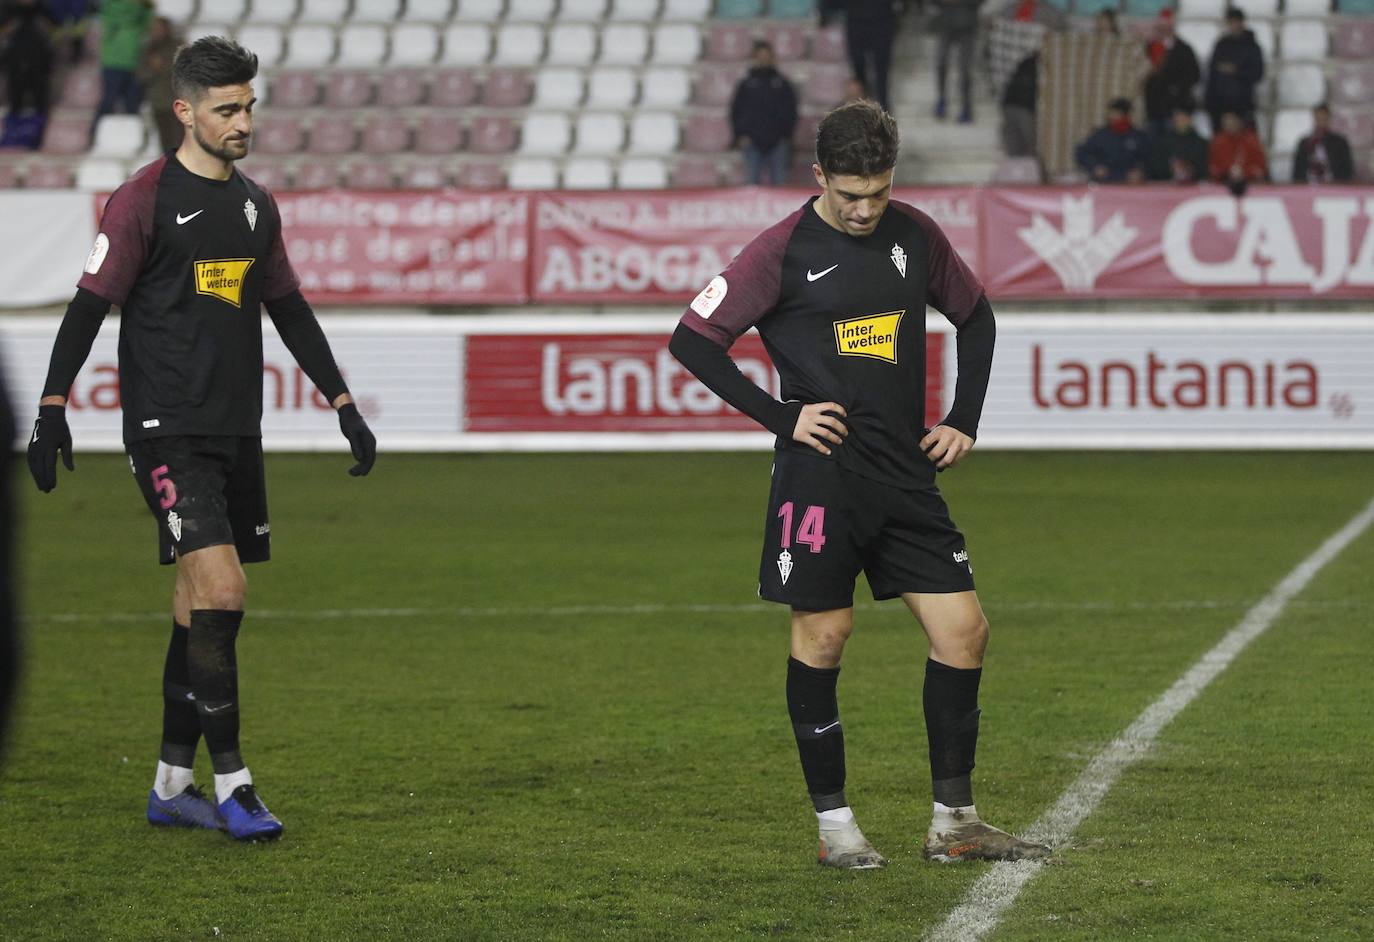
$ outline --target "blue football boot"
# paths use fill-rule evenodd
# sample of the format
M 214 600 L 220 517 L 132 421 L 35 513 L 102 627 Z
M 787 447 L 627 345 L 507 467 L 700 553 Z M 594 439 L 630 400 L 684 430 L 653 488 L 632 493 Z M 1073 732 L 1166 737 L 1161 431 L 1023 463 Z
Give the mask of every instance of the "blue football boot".
M 148 821 L 155 826 L 224 829 L 225 823 L 215 806 L 198 787 L 190 784 L 179 794 L 169 799 L 161 799 L 154 789 L 150 791 L 147 813 Z
M 225 823 L 225 828 L 231 837 L 243 841 L 264 841 L 277 839 L 283 831 L 283 825 L 264 805 L 252 784 L 246 784 L 235 788 L 228 799 L 219 804 L 219 812 Z

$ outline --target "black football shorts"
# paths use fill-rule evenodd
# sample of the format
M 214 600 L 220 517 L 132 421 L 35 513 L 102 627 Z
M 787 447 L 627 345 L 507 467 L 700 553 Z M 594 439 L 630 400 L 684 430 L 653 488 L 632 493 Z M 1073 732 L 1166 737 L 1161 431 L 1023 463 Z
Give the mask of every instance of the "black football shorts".
M 178 556 L 215 545 L 235 545 L 241 562 L 263 562 L 270 558 L 270 538 L 262 448 L 260 438 L 233 436 L 170 436 L 129 443 L 127 449 L 131 471 L 159 526 L 159 562 L 172 565 Z
M 875 600 L 892 599 L 904 593 L 950 593 L 975 589 L 964 538 L 953 522 L 937 488 L 907 490 L 879 483 L 843 470 L 835 460 L 799 451 L 776 451 L 760 571 L 759 597 L 811 612 L 852 607 L 857 574 L 866 573 Z

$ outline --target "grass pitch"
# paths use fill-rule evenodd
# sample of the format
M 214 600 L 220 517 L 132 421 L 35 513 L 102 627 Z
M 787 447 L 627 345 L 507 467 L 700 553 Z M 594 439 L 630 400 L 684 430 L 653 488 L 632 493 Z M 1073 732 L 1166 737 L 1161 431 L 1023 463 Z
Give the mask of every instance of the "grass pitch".
M 783 702 L 786 611 L 753 600 L 769 458 L 758 454 L 643 456 L 384 456 L 370 479 L 348 479 L 345 456 L 269 456 L 275 561 L 250 569 L 249 613 L 240 642 L 245 756 L 287 835 L 275 846 L 240 846 L 217 834 L 153 830 L 141 818 L 156 759 L 171 572 L 156 567 L 154 529 L 119 456 L 82 455 L 51 496 L 23 485 L 27 678 L 0 790 L 0 939 L 914 939 L 939 922 L 986 866 L 937 867 L 919 859 L 929 795 L 919 691 L 925 641 L 900 603 L 862 604 L 841 681 L 852 800 L 867 834 L 892 862 L 888 870 L 846 875 L 815 866 L 814 831 Z M 966 535 L 992 627 L 975 793 L 986 818 L 1014 830 L 1035 819 L 1103 746 L 1245 614 L 1247 608 L 1374 496 L 1374 457 L 1367 454 L 979 454 L 939 480 Z M 1269 630 L 1176 720 L 1012 908 L 996 939 L 1368 939 L 1374 925 L 1374 788 L 1370 742 L 1374 534 L 1366 534 L 1330 565 Z

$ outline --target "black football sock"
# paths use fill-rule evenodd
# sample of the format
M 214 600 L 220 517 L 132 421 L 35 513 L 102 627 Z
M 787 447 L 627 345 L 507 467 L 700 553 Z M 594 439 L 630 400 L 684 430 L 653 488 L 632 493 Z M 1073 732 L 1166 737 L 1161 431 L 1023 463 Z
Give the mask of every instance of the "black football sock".
M 192 768 L 197 746 L 201 733 L 201 726 L 190 681 L 187 662 L 188 628 L 175 622 L 165 660 L 163 679 L 163 695 L 164 699 L 161 759 L 166 764 L 183 768 Z
M 840 668 L 813 668 L 789 656 L 786 688 L 788 705 L 806 784 L 817 813 L 847 806 L 844 790 L 846 778 L 843 730 L 839 720 L 836 691 Z
M 949 807 L 965 807 L 973 804 L 971 783 L 979 726 L 978 692 L 982 668 L 960 669 L 927 659 L 923 699 L 934 800 Z
M 244 614 L 239 611 L 217 610 L 193 610 L 187 649 L 189 674 L 202 730 L 215 773 L 221 775 L 244 769 L 239 746 L 239 713 L 235 641 Z

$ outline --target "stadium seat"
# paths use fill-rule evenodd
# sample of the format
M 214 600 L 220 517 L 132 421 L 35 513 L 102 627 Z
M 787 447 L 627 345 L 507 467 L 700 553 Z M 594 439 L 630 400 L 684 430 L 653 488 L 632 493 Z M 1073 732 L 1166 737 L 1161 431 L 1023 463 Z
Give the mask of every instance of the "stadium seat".
M 388 161 L 372 160 L 359 160 L 348 163 L 342 170 L 342 176 L 345 187 L 356 190 L 387 190 L 396 187 L 395 166 Z
M 607 108 L 624 108 L 630 106 L 635 100 L 638 90 L 634 72 L 629 68 L 601 66 L 590 70 L 588 82 L 587 103 L 588 107 Z
M 617 185 L 624 189 L 664 189 L 668 184 L 668 171 L 664 160 L 650 157 L 638 157 L 622 161 L 617 172 Z
M 1299 141 L 1312 130 L 1312 119 L 1310 111 L 1305 109 L 1288 109 L 1278 111 L 1274 116 L 1273 131 L 1269 149 L 1275 153 L 1290 153 L 1295 150 Z
M 1284 5 L 1285 14 L 1289 16 L 1312 17 L 1318 18 L 1328 16 L 1332 9 L 1332 0 L 1285 0 Z
M 100 71 L 95 68 L 73 68 L 65 74 L 57 101 L 58 105 L 64 108 L 81 109 L 95 109 L 99 104 L 102 89 Z
M 357 130 L 350 118 L 335 116 L 317 119 L 309 129 L 308 151 L 313 154 L 340 155 L 352 153 L 356 149 L 357 137 Z
M 811 46 L 808 57 L 811 62 L 830 63 L 842 63 L 847 61 L 847 46 L 844 33 L 841 29 L 833 27 L 813 31 L 811 38 Z
M 562 113 L 530 112 L 524 119 L 518 151 L 523 154 L 542 155 L 562 154 L 568 151 L 571 140 L 571 127 L 568 117 Z
M 560 22 L 600 22 L 605 14 L 607 6 L 607 0 L 564 0 L 559 6 L 558 18 Z
M 361 151 L 367 154 L 393 154 L 407 150 L 410 144 L 411 134 L 409 121 L 402 116 L 392 113 L 384 112 L 368 116 L 363 126 L 362 132 Z
M 291 182 L 289 168 L 287 164 L 283 162 L 250 158 L 251 163 L 246 161 L 239 165 L 246 175 L 257 184 L 270 190 L 283 190 L 288 188 Z
M 479 89 L 475 75 L 469 69 L 450 69 L 437 70 L 434 74 L 430 89 L 430 103 L 435 106 L 445 108 L 465 107 L 474 103 L 478 98 Z
M 354 0 L 350 16 L 350 20 L 355 23 L 382 24 L 390 24 L 398 19 L 401 11 L 402 0 Z
M 1274 17 L 1279 14 L 1279 0 L 1228 0 L 1227 6 L 1234 6 L 1243 10 L 1249 18 L 1259 18 Z
M 319 84 L 313 72 L 283 72 L 272 77 L 269 83 L 269 103 L 275 108 L 301 108 L 313 106 L 319 99 Z
M 739 24 L 723 24 L 717 23 L 711 25 L 708 33 L 704 59 L 716 62 L 742 62 L 750 58 L 754 38 L 750 28 Z
M 52 156 L 70 156 L 84 154 L 90 146 L 90 134 L 91 126 L 88 120 L 52 117 L 45 128 L 41 148 L 41 153 Z
M 253 137 L 253 149 L 255 153 L 265 154 L 294 155 L 302 149 L 304 133 L 300 120 L 294 116 L 279 113 L 262 117 L 255 122 Z
M 492 64 L 500 66 L 531 66 L 536 64 L 542 59 L 544 47 L 544 34 L 541 26 L 527 23 L 512 23 L 502 25 L 498 30 L 496 36 L 496 47 L 492 59 Z
M 695 114 L 688 117 L 682 132 L 682 149 L 687 152 L 713 154 L 728 150 L 733 142 L 733 134 L 728 120 L 724 115 L 704 114 Z
M 248 11 L 248 0 L 217 0 L 213 4 L 207 3 L 207 7 L 213 6 L 212 16 L 214 21 L 233 24 L 243 21 Z M 201 10 L 202 15 L 209 14 L 209 10 Z
M 454 4 L 454 0 L 406 0 L 401 18 L 402 22 L 414 22 L 434 24 L 445 24 L 452 18 Z
M 506 20 L 512 22 L 522 22 L 545 23 L 554 18 L 555 0 L 508 0 L 505 16 Z
M 1337 112 L 1332 119 L 1333 128 L 1346 136 L 1353 150 L 1360 151 L 1374 147 L 1374 116 L 1367 112 Z
M 1318 20 L 1304 20 L 1286 19 L 1282 26 L 1280 38 L 1283 59 L 1287 61 L 1300 60 L 1325 60 L 1329 51 L 1329 39 L 1325 22 Z
M 327 72 L 325 91 L 325 100 L 332 108 L 351 109 L 363 107 L 371 102 L 374 91 L 374 85 L 370 72 L 344 70 Z
M 1311 107 L 1323 101 L 1326 96 L 1325 77 L 1321 66 L 1312 63 L 1285 64 L 1279 74 L 1277 84 L 1279 106 L 1287 108 L 1294 107 Z
M 337 187 L 339 183 L 339 167 L 335 162 L 314 160 L 299 165 L 294 176 L 293 188 L 299 190 L 319 190 Z
M 690 75 L 687 69 L 675 67 L 648 68 L 642 76 L 640 103 L 644 107 L 679 109 L 685 106 L 691 97 Z
M 1193 18 L 1219 22 L 1222 18 L 1227 5 L 1227 0 L 1179 0 L 1176 12 L 1177 16 L 1182 19 Z
M 662 19 L 666 21 L 679 22 L 699 23 L 709 18 L 711 10 L 712 0 L 664 0 L 662 12 Z
M 1364 105 L 1374 100 L 1374 67 L 1367 66 L 1345 66 L 1334 71 L 1329 77 L 1332 101 L 1337 104 L 1354 105 Z
M 1374 0 L 1336 0 L 1337 12 L 1346 15 L 1356 15 L 1361 16 L 1374 15 Z
M 129 169 L 123 161 L 93 156 L 82 160 L 78 165 L 75 178 L 75 185 L 77 189 L 94 192 L 111 191 L 122 185 L 127 178 Z
M 573 152 L 582 155 L 608 155 L 617 153 L 621 150 L 625 140 L 625 121 L 620 114 L 605 112 L 584 112 L 579 114 L 576 120 Z
M 441 160 L 408 161 L 397 170 L 398 183 L 402 188 L 432 190 L 449 186 L 453 178 L 446 162 Z
M 1205 77 L 1208 62 L 1221 30 L 1220 23 L 1210 20 L 1181 20 L 1176 27 L 1176 35 L 1192 47 L 1196 54 Z
M 74 174 L 70 167 L 61 163 L 40 161 L 28 164 L 25 175 L 25 187 L 29 189 L 70 189 L 74 183 Z
M 285 52 L 285 37 L 281 26 L 246 24 L 238 32 L 235 40 L 257 55 L 261 69 L 270 69 L 282 62 Z
M 679 137 L 679 125 L 675 115 L 664 112 L 641 112 L 634 115 L 631 120 L 626 153 L 639 156 L 666 156 L 672 154 L 677 148 Z
M 459 23 L 448 26 L 445 32 L 441 63 L 451 65 L 476 66 L 486 62 L 490 53 L 492 41 L 491 28 L 483 23 Z
M 785 73 L 788 64 L 797 62 L 806 58 L 807 44 L 807 29 L 797 24 L 789 23 L 787 24 L 772 24 L 765 29 L 764 37 L 772 44 L 777 61 Z
M 486 107 L 503 108 L 522 107 L 529 103 L 533 90 L 533 84 L 529 72 L 524 69 L 501 68 L 491 70 L 482 86 L 481 101 Z
M 1344 20 L 1334 31 L 1332 48 L 1333 56 L 1351 59 L 1374 59 L 1374 18 L 1368 21 Z
M 424 99 L 426 84 L 422 73 L 415 71 L 399 69 L 389 69 L 379 75 L 377 83 L 377 102 L 383 108 L 403 108 L 416 106 Z M 470 104 L 476 93 L 475 81 L 472 81 L 472 97 L 462 104 Z
M 651 22 L 658 16 L 659 0 L 612 0 L 609 22 Z
M 325 66 L 333 60 L 335 48 L 335 39 L 333 30 L 329 26 L 310 24 L 298 24 L 292 28 L 289 34 L 286 60 L 292 68 L 304 69 Z
M 762 0 L 716 0 L 716 17 L 723 19 L 753 19 L 761 17 L 763 13 L 763 5 Z
M 387 60 L 388 67 L 423 67 L 432 64 L 437 57 L 439 50 L 439 34 L 435 26 L 423 23 L 403 23 L 394 27 L 391 32 L 390 53 Z
M 692 102 L 698 105 L 718 107 L 728 105 L 731 101 L 736 87 L 743 73 L 737 65 L 727 67 L 707 67 L 697 71 L 693 87 Z
M 157 13 L 170 19 L 174 24 L 183 24 L 191 22 L 196 18 L 198 5 L 196 0 L 160 0 L 157 4 Z
M 587 66 L 594 60 L 596 51 L 596 29 L 589 23 L 565 23 L 561 22 L 554 25 L 549 31 L 546 64 L 558 66 Z
M 816 15 L 816 5 L 815 0 L 769 0 L 768 11 L 768 17 L 776 19 L 809 19 Z
M 653 35 L 652 52 L 649 60 L 650 64 L 665 65 L 692 65 L 701 58 L 702 40 L 700 30 L 695 25 L 680 23 L 666 23 L 656 26 Z
M 557 110 L 571 110 L 581 104 L 585 90 L 583 74 L 580 70 L 560 67 L 543 69 L 536 74 L 532 105 L 540 109 Z
M 9 160 L 0 160 L 0 190 L 6 190 L 18 188 L 20 182 L 19 168 L 17 163 Z
M 999 163 L 992 177 L 992 183 L 1007 185 L 1039 185 L 1042 180 L 1042 173 L 1038 159 L 1034 157 L 1004 157 Z
M 517 132 L 513 119 L 504 115 L 482 115 L 473 119 L 470 127 L 468 149 L 474 152 L 484 154 L 493 154 L 506 153 L 514 150 L 517 142 Z
M 354 24 L 350 23 L 341 30 L 339 36 L 339 49 L 336 64 L 344 68 L 374 68 L 381 65 L 386 55 L 387 47 L 387 32 L 385 27 L 373 23 Z
M 316 24 L 340 24 L 346 17 L 348 12 L 350 0 L 302 0 L 301 7 L 297 18 L 298 22 Z
M 436 111 L 424 115 L 417 124 L 414 136 L 414 149 L 417 153 L 430 155 L 437 154 L 451 154 L 462 150 L 466 136 L 466 131 L 457 115 Z
M 712 188 L 720 185 L 720 173 L 715 158 L 686 156 L 678 159 L 671 170 L 670 181 L 673 188 Z
M 1143 18 L 1155 18 L 1165 9 L 1172 9 L 1175 5 L 1174 0 L 1125 0 L 1125 12 L 1128 17 Z
M 1266 63 L 1272 64 L 1277 50 L 1276 33 L 1273 21 L 1265 20 L 1247 20 L 1247 26 L 1253 33 L 1257 44 L 1262 50 Z
M 481 190 L 500 189 L 505 188 L 507 183 L 505 170 L 501 164 L 488 161 L 481 162 L 466 162 L 460 165 L 454 176 L 454 181 L 457 186 L 467 189 Z
M 143 118 L 139 115 L 108 114 L 100 118 L 95 127 L 95 132 L 90 154 L 95 157 L 115 159 L 132 159 L 142 151 L 146 138 L 146 130 Z
M 649 33 L 646 26 L 634 23 L 613 23 L 605 27 L 602 32 L 599 61 L 604 64 L 637 66 L 644 62 L 648 52 Z
M 569 160 L 564 164 L 562 176 L 562 187 L 569 189 L 610 189 L 613 185 L 612 163 L 604 157 L 577 157 Z
M 816 132 L 820 119 L 820 115 L 812 113 L 799 115 L 791 140 L 794 151 L 810 153 L 814 150 Z
M 233 35 L 233 28 L 219 20 L 211 21 L 200 20 L 187 27 L 185 34 L 186 41 L 189 43 L 208 36 L 223 36 L 228 37 Z
M 810 71 L 803 87 L 802 98 L 806 102 L 821 108 L 829 109 L 845 99 L 845 86 L 850 74 L 846 66 L 814 66 Z
M 494 22 L 500 19 L 504 12 L 505 0 L 457 0 L 457 8 L 456 12 L 458 19 L 479 22 Z
M 511 189 L 555 189 L 558 185 L 558 172 L 556 163 L 552 159 L 542 158 L 517 158 L 510 163 L 508 177 L 508 184 Z
M 294 20 L 298 11 L 298 0 L 252 0 L 247 17 L 249 22 L 255 24 L 286 24 Z M 157 8 L 160 15 L 169 16 L 160 1 Z M 256 52 L 254 47 L 248 45 L 249 49 Z

